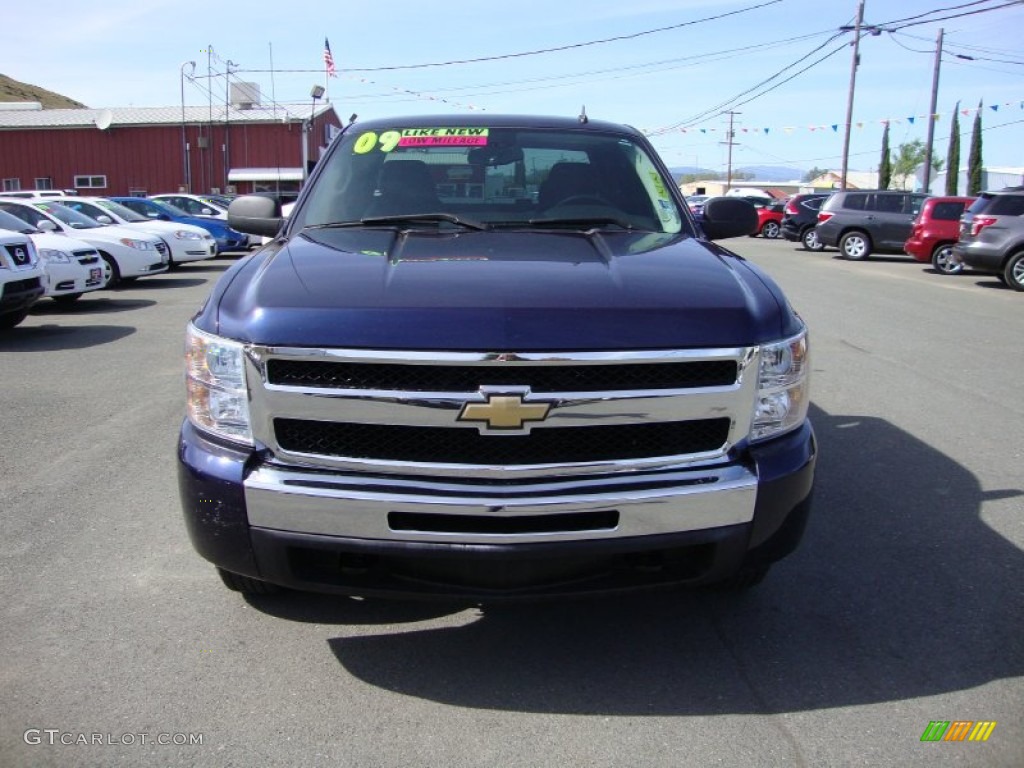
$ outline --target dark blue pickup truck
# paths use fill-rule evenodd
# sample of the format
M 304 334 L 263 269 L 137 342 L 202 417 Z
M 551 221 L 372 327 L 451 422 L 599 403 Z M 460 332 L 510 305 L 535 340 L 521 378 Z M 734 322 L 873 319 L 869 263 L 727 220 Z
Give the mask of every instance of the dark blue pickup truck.
M 474 115 L 377 120 L 349 125 L 321 159 L 287 220 L 273 198 L 238 197 L 228 211 L 232 228 L 275 239 L 225 272 L 187 330 L 187 414 L 178 449 L 181 501 L 192 542 L 231 589 L 257 593 L 283 588 L 359 595 L 443 595 L 482 600 L 596 592 L 677 584 L 752 585 L 798 544 L 809 512 L 817 447 L 807 415 L 809 363 L 806 327 L 767 274 L 711 241 L 752 233 L 758 219 L 749 203 L 725 197 L 709 202 L 699 228 L 662 161 L 642 134 L 627 126 L 579 119 Z

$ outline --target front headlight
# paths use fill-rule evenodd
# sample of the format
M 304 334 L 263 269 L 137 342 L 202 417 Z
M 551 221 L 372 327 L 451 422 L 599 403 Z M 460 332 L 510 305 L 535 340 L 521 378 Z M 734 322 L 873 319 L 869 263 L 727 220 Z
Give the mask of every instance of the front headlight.
M 40 258 L 44 261 L 51 263 L 71 263 L 71 259 L 68 253 L 53 249 L 47 249 L 43 248 L 38 251 Z
M 758 393 L 750 435 L 752 441 L 768 439 L 799 427 L 806 420 L 809 404 L 809 364 L 807 334 L 805 329 L 797 336 L 778 343 L 761 345 L 758 378 Z
M 253 444 L 250 425 L 243 346 L 239 343 L 201 332 L 189 323 L 186 341 L 187 416 L 190 422 L 198 428 L 220 437 L 249 445 Z
M 174 231 L 174 238 L 182 240 L 200 240 L 204 237 L 199 233 L 181 230 Z
M 155 250 L 155 244 L 149 241 L 127 238 L 121 238 L 120 243 L 128 247 L 140 250 Z

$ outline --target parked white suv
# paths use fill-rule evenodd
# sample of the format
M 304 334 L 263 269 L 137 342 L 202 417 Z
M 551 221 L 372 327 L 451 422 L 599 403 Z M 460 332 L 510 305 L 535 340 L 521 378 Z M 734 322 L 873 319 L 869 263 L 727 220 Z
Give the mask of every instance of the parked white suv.
M 84 293 L 102 288 L 107 282 L 109 271 L 95 247 L 86 242 L 61 235 L 43 232 L 23 220 L 4 211 L 0 211 L 0 230 L 14 231 L 29 237 L 36 249 L 40 263 L 46 274 L 45 295 L 62 304 L 73 302 Z
M 41 266 L 34 246 L 27 236 L 16 232 L 0 230 L 0 329 L 12 328 L 24 320 L 31 305 L 43 295 L 45 288 L 45 273 Z
M 90 218 L 59 204 L 44 200 L 0 198 L 0 209 L 17 216 L 43 231 L 53 232 L 84 241 L 94 246 L 109 269 L 107 286 L 112 286 L 119 281 L 166 272 L 169 264 L 169 249 L 161 238 L 141 231 L 110 225 L 102 225 Z
M 169 247 L 169 265 L 171 269 L 182 263 L 213 258 L 218 254 L 216 241 L 207 229 L 194 225 L 150 219 L 118 203 L 100 197 L 59 197 L 51 200 L 96 220 L 102 224 L 112 224 L 131 228 L 159 236 Z

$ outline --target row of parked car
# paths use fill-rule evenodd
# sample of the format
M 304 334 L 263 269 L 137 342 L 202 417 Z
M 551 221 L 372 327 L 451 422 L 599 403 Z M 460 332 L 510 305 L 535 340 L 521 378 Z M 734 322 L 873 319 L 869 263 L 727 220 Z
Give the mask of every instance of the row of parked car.
M 1002 190 L 982 192 L 978 197 L 958 196 L 931 196 L 920 193 L 886 190 L 848 190 L 825 194 L 797 195 L 789 200 L 781 226 L 782 235 L 787 239 L 800 242 L 811 251 L 835 246 L 846 259 L 863 261 L 875 253 L 906 253 L 922 263 L 931 263 L 939 274 L 958 274 L 967 266 L 977 272 L 995 275 L 1010 288 L 1024 292 L 1024 187 L 1010 187 Z
M 245 249 L 258 243 L 227 226 L 227 201 L 191 195 L 160 194 L 149 198 L 129 197 L 85 197 L 52 192 L 35 193 L 4 193 L 0 198 L 0 328 L 14 327 L 24 319 L 33 303 L 44 296 L 62 304 L 72 303 L 88 292 L 164 272 L 184 263 L 212 258 L 220 252 Z
M 940 274 L 958 274 L 968 267 L 978 272 L 996 275 L 1006 286 L 1024 292 L 1024 186 L 983 192 L 978 196 L 931 196 L 921 193 L 890 190 L 850 190 L 795 195 L 783 201 L 759 201 L 748 197 L 758 210 L 759 222 L 758 234 L 768 237 L 781 236 L 813 252 L 835 247 L 846 260 L 865 260 L 875 253 L 908 254 L 918 261 L 931 264 Z M 692 210 L 699 216 L 700 201 L 690 202 Z

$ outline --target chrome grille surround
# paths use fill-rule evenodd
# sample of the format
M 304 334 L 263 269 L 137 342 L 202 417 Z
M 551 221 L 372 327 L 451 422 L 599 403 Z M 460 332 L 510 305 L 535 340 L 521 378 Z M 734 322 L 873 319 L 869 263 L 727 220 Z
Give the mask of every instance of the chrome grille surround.
M 269 465 L 337 470 L 347 472 L 439 478 L 468 476 L 488 480 L 562 477 L 708 466 L 723 463 L 733 446 L 748 435 L 756 395 L 758 347 L 742 347 L 696 350 L 529 353 L 419 352 L 249 346 L 245 349 L 253 438 L 267 449 Z M 728 417 L 730 424 L 726 441 L 715 449 L 690 454 L 633 459 L 506 466 L 354 458 L 289 452 L 281 447 L 275 435 L 274 419 L 288 419 L 470 430 L 475 437 L 480 425 L 456 421 L 466 403 L 484 403 L 496 390 L 522 394 L 523 403 L 542 402 L 552 405 L 547 418 L 508 433 L 521 435 L 551 427 L 647 424 Z M 502 369 L 508 371 L 507 386 L 489 384 L 474 391 L 444 392 L 297 387 L 267 383 L 267 363 L 275 359 L 315 362 Z M 665 388 L 575 392 L 533 391 L 517 377 L 517 367 L 649 365 L 710 361 L 736 361 L 736 381 L 721 386 L 674 389 Z M 492 434 L 494 441 L 503 439 L 503 434 Z

